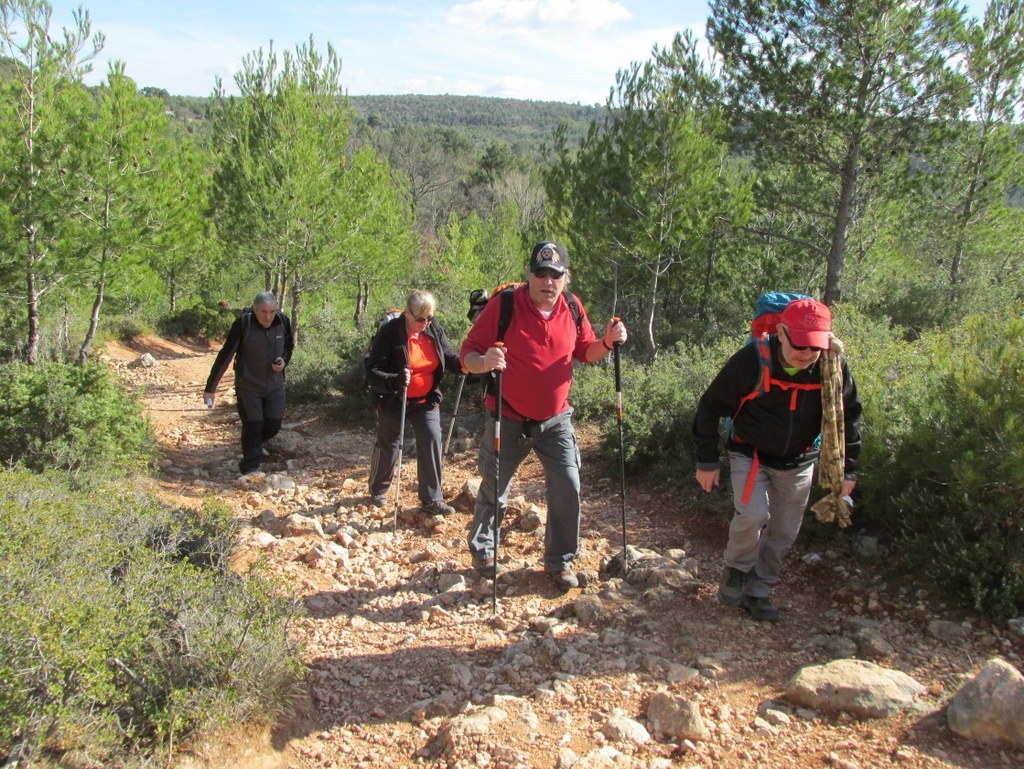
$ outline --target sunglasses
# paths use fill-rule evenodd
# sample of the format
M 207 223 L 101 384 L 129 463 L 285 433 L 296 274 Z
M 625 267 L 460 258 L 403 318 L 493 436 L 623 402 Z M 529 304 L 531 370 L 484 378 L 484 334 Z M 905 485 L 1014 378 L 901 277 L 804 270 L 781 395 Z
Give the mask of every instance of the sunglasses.
M 790 347 L 795 351 L 799 351 L 801 352 L 811 350 L 819 351 L 819 352 L 823 351 L 821 348 L 812 346 L 800 346 L 793 344 L 787 329 L 783 326 L 783 332 L 787 340 Z
M 539 268 L 532 271 L 532 274 L 542 279 L 552 278 L 556 280 L 563 277 L 564 273 L 550 268 Z
M 411 313 L 414 321 L 421 323 L 430 323 L 434 319 L 433 315 L 422 317 L 417 316 Z

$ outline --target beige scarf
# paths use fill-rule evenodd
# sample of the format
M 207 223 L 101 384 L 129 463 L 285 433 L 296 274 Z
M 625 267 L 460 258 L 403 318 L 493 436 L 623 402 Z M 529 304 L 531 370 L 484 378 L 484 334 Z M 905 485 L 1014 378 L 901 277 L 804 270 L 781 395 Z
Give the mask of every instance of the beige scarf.
M 842 342 L 831 334 L 830 349 L 822 355 L 822 420 L 821 431 L 822 441 L 819 462 L 819 484 L 829 490 L 829 494 L 818 501 L 811 508 L 818 519 L 824 522 L 835 522 L 841 527 L 847 527 L 851 521 L 851 508 L 841 491 L 845 473 L 845 428 L 843 402 L 842 358 L 844 351 Z

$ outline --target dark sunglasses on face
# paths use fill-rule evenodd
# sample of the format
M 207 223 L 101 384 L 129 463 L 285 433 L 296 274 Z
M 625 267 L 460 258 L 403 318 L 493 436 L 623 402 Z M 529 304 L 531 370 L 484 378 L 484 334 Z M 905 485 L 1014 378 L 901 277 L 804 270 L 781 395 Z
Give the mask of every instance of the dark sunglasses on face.
M 434 319 L 433 315 L 422 317 L 417 316 L 409 311 L 415 321 L 421 323 L 430 323 Z
M 548 268 L 540 268 L 533 270 L 533 274 L 539 278 L 544 279 L 551 278 L 556 280 L 563 277 L 564 273 Z
M 822 352 L 821 348 L 816 347 L 812 346 L 800 346 L 793 344 L 787 329 L 783 326 L 783 332 L 785 335 L 790 347 L 795 351 L 799 351 L 801 352 L 811 350 Z

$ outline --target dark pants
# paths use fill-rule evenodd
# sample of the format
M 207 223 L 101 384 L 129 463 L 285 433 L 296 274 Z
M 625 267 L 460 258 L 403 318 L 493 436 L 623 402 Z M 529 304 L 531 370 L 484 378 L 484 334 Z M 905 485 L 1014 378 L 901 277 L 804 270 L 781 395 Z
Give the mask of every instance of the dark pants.
M 406 418 L 413 428 L 416 440 L 418 493 L 421 503 L 444 501 L 441 483 L 442 463 L 442 449 L 439 404 L 409 403 L 406 409 Z M 399 442 L 401 427 L 401 402 L 397 399 L 377 405 L 377 418 L 376 439 L 371 462 L 369 481 L 369 488 L 371 496 L 382 496 L 386 494 L 392 482 L 401 449 Z
M 581 457 L 571 419 L 574 410 L 570 409 L 542 423 L 532 422 L 525 423 L 502 416 L 500 464 L 500 488 L 496 488 L 494 439 L 495 416 L 486 417 L 485 430 L 478 457 L 478 468 L 481 474 L 481 483 L 468 536 L 469 548 L 474 560 L 495 556 L 495 529 L 500 529 L 505 511 L 505 505 L 514 473 L 532 450 L 538 455 L 545 472 L 545 491 L 548 508 L 544 547 L 545 570 L 555 572 L 566 570 L 575 558 L 578 549 L 581 506 L 580 477 Z M 496 520 L 496 499 L 500 504 L 501 513 Z
M 281 427 L 285 406 L 285 391 L 281 388 L 265 395 L 247 391 L 236 390 L 237 406 L 242 425 L 241 434 L 242 459 L 239 463 L 240 472 L 247 473 L 257 470 L 261 464 L 263 443 L 276 435 Z

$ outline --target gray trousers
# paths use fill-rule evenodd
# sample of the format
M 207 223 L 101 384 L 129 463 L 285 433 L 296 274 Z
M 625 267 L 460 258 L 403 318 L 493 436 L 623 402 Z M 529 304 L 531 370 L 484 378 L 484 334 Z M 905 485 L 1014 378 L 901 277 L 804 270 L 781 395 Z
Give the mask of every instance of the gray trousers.
M 754 597 L 769 597 L 769 587 L 779 582 L 782 562 L 797 538 L 809 498 L 814 468 L 814 463 L 791 469 L 774 469 L 760 464 L 755 476 L 749 502 L 744 505 L 742 499 L 753 462 L 751 458 L 736 452 L 729 452 L 735 513 L 730 525 L 728 542 L 723 556 L 726 565 L 747 573 L 744 594 Z
M 416 441 L 418 495 L 421 503 L 443 501 L 442 482 L 442 449 L 439 405 L 409 403 L 406 410 L 406 418 L 413 428 Z M 396 399 L 377 406 L 377 418 L 376 439 L 372 455 L 369 479 L 369 491 L 372 496 L 385 495 L 390 487 L 396 469 L 400 451 L 399 440 L 401 428 L 401 402 Z
M 557 572 L 566 569 L 575 558 L 579 543 L 580 507 L 580 454 L 571 420 L 572 408 L 544 422 L 521 422 L 503 416 L 501 425 L 500 476 L 501 487 L 497 494 L 502 512 L 496 523 L 499 534 L 511 482 L 515 472 L 531 450 L 535 451 L 544 469 L 548 512 L 545 534 L 545 570 Z M 487 416 L 478 459 L 478 468 L 482 479 L 468 538 L 469 549 L 474 558 L 493 557 L 495 552 L 495 461 L 494 442 L 495 420 L 493 415 Z

